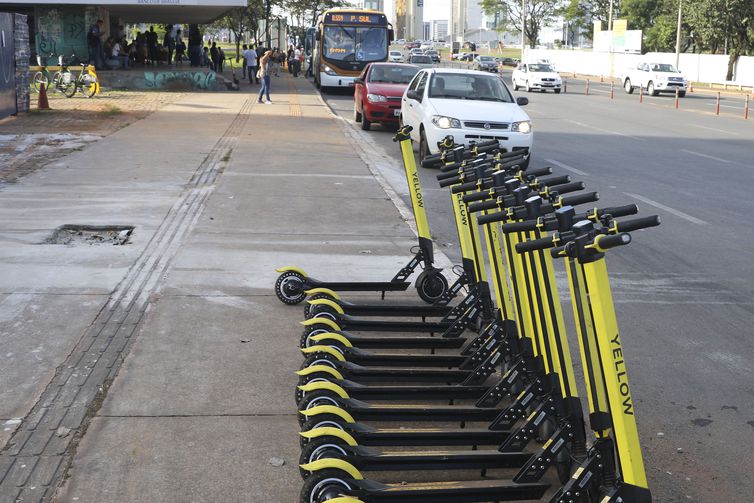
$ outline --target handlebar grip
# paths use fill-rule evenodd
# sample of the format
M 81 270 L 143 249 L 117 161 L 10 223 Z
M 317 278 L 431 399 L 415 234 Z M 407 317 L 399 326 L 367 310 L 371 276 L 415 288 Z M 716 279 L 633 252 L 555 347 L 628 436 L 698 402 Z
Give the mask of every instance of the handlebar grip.
M 550 187 L 556 185 L 560 185 L 565 184 L 570 182 L 570 175 L 561 175 L 559 176 L 555 176 L 547 178 L 538 178 L 541 185 Z M 527 177 L 529 175 L 527 172 Z
M 460 172 L 456 170 L 457 171 L 450 171 L 442 173 L 436 175 L 438 181 L 440 181 L 451 178 L 458 177 L 460 173 Z
M 477 223 L 480 225 L 506 220 L 508 214 L 504 211 L 498 211 L 498 212 L 482 215 L 477 217 Z
M 631 235 L 622 231 L 621 233 L 613 235 L 598 235 L 595 239 L 594 243 L 598 248 L 602 250 L 606 250 L 612 248 L 629 244 L 631 241 Z
M 533 231 L 537 228 L 537 220 L 527 220 L 525 221 L 508 223 L 502 225 L 502 231 L 507 234 L 509 233 Z
M 563 197 L 561 200 L 563 206 L 574 206 L 582 204 L 590 203 L 599 200 L 599 192 L 589 192 L 587 193 L 579 194 L 571 196 Z
M 481 153 L 496 149 L 500 147 L 498 140 L 489 140 L 485 141 L 476 143 L 477 152 Z
M 499 209 L 499 207 L 496 200 L 490 200 L 481 202 L 473 203 L 468 206 L 468 212 L 477 212 L 487 210 L 494 210 Z
M 478 188 L 478 181 L 471 181 L 465 183 L 459 184 L 452 187 L 451 193 L 455 194 L 475 190 Z
M 488 199 L 493 196 L 487 191 L 479 191 L 479 192 L 468 194 L 463 196 L 462 201 L 467 204 L 472 203 L 476 201 L 483 201 Z
M 461 163 L 455 162 L 454 163 L 446 164 L 441 164 L 439 167 L 440 171 L 444 173 L 446 172 L 453 171 L 457 171 L 462 166 Z
M 585 188 L 584 182 L 571 182 L 558 185 L 553 185 L 548 187 L 550 191 L 558 192 L 556 193 L 560 194 L 564 194 L 574 192 L 581 190 Z
M 543 238 L 521 242 L 516 244 L 515 248 L 518 253 L 523 253 L 551 248 L 555 246 L 552 236 L 548 236 Z
M 603 208 L 598 210 L 598 216 L 609 215 L 615 218 L 632 215 L 638 213 L 638 209 L 637 205 L 633 204 L 626 205 L 617 207 L 609 207 Z
M 633 219 L 620 222 L 616 222 L 616 227 L 619 233 L 631 232 L 636 230 L 659 226 L 661 222 L 658 215 L 651 216 Z
M 432 154 L 425 157 L 421 162 L 421 166 L 427 168 L 436 167 L 442 164 L 442 154 Z
M 552 168 L 550 167 L 544 167 L 546 168 L 542 168 L 533 170 L 527 170 L 526 172 L 527 176 L 532 176 L 536 177 L 545 176 L 552 174 Z
M 455 177 L 439 180 L 439 186 L 442 188 L 448 187 L 456 184 L 460 183 L 461 179 L 460 176 L 455 176 Z

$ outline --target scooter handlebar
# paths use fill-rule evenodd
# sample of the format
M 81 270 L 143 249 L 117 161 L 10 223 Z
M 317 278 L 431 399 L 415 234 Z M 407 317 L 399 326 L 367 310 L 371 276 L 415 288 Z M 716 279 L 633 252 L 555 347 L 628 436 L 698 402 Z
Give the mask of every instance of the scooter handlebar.
M 483 201 L 488 199 L 492 197 L 489 191 L 481 191 L 465 195 L 462 199 L 464 203 L 472 203 L 476 201 Z
M 635 204 L 630 204 L 622 206 L 614 207 L 608 207 L 596 210 L 598 215 L 600 217 L 605 215 L 609 215 L 615 218 L 638 214 L 638 206 Z
M 556 192 L 559 194 L 564 194 L 574 192 L 581 190 L 585 188 L 584 182 L 571 182 L 569 183 L 565 183 L 558 185 L 553 185 L 548 187 L 551 192 Z
M 500 211 L 488 214 L 477 217 L 477 223 L 480 225 L 506 220 L 508 214 L 504 211 Z M 490 203 L 489 202 L 487 202 L 481 204 Z
M 602 250 L 606 250 L 612 248 L 629 244 L 631 241 L 631 235 L 622 231 L 621 233 L 612 235 L 599 235 L 595 238 L 594 245 Z
M 469 191 L 476 190 L 479 186 L 477 181 L 471 181 L 465 183 L 459 184 L 452 187 L 451 193 L 455 194 Z
M 561 175 L 542 179 L 540 178 L 538 179 L 539 183 L 543 186 L 551 187 L 552 186 L 565 184 L 570 182 L 570 175 Z
M 460 183 L 461 179 L 460 175 L 456 175 L 456 176 L 448 178 L 443 179 L 439 179 L 439 186 L 442 188 L 448 187 L 456 184 Z
M 587 203 L 594 202 L 599 200 L 599 192 L 589 192 L 587 193 L 579 194 L 565 197 L 561 198 L 562 206 L 574 206 Z
M 422 159 L 421 164 L 422 167 L 426 168 L 439 167 L 443 162 L 443 154 L 431 154 Z
M 525 221 L 508 223 L 502 225 L 502 229 L 504 233 L 524 232 L 536 230 L 538 221 L 536 220 L 527 220 Z
M 493 199 L 493 200 L 484 201 L 471 204 L 468 207 L 468 212 L 473 213 L 481 211 L 499 209 L 497 201 Z
M 656 215 L 633 219 L 620 222 L 616 222 L 616 227 L 619 234 L 652 227 L 659 226 L 661 222 L 660 217 Z
M 552 236 L 548 236 L 543 238 L 521 242 L 516 244 L 515 248 L 518 253 L 523 253 L 552 248 L 555 246 Z

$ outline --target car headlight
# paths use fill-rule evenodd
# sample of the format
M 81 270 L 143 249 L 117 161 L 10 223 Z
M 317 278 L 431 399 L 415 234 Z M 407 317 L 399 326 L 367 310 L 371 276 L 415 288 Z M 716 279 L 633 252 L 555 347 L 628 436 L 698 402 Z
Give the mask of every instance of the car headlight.
M 327 65 L 322 65 L 322 71 L 328 75 L 336 75 L 336 72 L 331 68 Z
M 439 128 L 443 129 L 456 128 L 461 128 L 461 124 L 460 120 L 454 118 L 443 116 L 436 115 L 432 117 L 432 123 Z
M 368 93 L 367 96 L 367 100 L 370 102 L 385 102 L 388 100 L 385 96 L 377 94 Z
M 521 133 L 526 134 L 530 133 L 532 129 L 530 121 L 521 121 L 519 122 L 515 122 L 511 124 L 510 130 L 513 132 L 517 132 Z

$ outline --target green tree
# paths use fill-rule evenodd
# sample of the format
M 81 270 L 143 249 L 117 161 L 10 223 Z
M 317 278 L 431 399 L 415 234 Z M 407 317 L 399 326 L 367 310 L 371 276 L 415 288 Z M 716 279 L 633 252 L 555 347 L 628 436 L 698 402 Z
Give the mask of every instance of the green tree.
M 535 47 L 540 33 L 543 26 L 555 20 L 562 2 L 558 0 L 525 0 L 525 18 L 524 35 L 530 46 Z M 508 21 L 504 25 L 508 30 L 520 33 L 524 11 L 522 0 L 481 0 L 480 4 L 484 12 L 489 15 L 498 14 L 499 18 Z
M 736 63 L 741 55 L 751 54 L 754 49 L 754 2 L 750 0 L 687 0 L 683 2 L 684 17 L 692 32 L 695 40 L 701 47 L 715 53 L 719 52 L 723 48 L 728 49 L 729 57 L 726 80 L 732 80 Z
M 643 30 L 643 46 L 645 51 L 675 51 L 678 0 L 623 0 L 623 15 L 628 21 L 629 29 Z M 688 28 L 684 26 L 682 35 L 683 45 L 682 50 L 686 49 L 685 43 L 688 39 Z

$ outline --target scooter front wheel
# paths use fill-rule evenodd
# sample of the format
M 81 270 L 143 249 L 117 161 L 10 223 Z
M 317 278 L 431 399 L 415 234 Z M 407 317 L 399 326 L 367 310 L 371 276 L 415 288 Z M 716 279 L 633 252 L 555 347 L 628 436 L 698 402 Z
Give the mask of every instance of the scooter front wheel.
M 275 293 L 279 300 L 284 303 L 290 305 L 294 305 L 300 303 L 306 298 L 305 285 L 305 277 L 299 273 L 294 271 L 286 271 L 279 276 L 275 284 Z
M 418 277 L 415 284 L 419 295 L 421 299 L 430 304 L 434 303 L 442 297 L 447 291 L 449 287 L 448 281 L 439 269 L 424 270 Z
M 344 459 L 348 457 L 347 444 L 341 439 L 329 436 L 312 439 L 302 450 L 299 460 L 299 465 L 307 464 L 322 459 Z M 306 480 L 312 476 L 312 472 L 300 468 L 300 473 L 303 480 Z
M 323 503 L 327 501 L 351 492 L 353 487 L 353 478 L 345 471 L 333 468 L 319 471 L 312 473 L 303 484 L 300 495 L 299 503 Z

